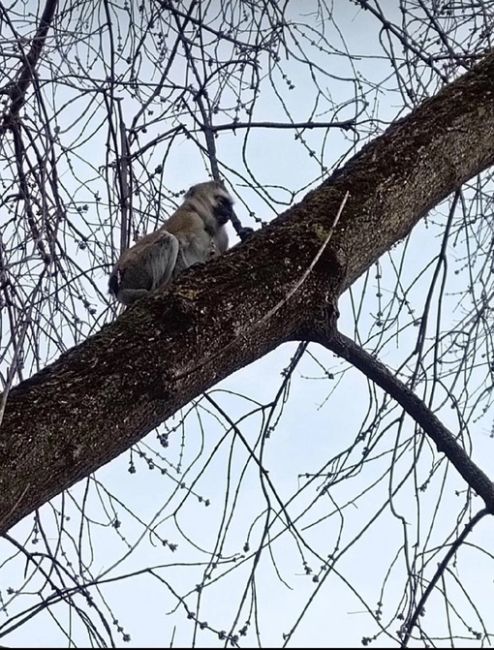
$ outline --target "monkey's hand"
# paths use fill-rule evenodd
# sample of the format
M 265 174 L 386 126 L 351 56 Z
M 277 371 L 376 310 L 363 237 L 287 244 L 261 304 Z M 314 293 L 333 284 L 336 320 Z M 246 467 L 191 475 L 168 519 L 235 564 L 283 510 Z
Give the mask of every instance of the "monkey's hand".
M 253 233 L 254 229 L 250 227 L 241 227 L 238 231 L 237 233 L 241 241 L 242 242 L 246 241 Z

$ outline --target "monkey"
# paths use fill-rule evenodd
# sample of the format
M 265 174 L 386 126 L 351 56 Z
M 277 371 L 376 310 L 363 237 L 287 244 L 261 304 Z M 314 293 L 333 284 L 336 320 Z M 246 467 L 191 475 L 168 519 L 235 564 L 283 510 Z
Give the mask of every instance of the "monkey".
M 121 254 L 109 278 L 109 291 L 117 300 L 125 305 L 130 305 L 155 289 L 168 283 L 184 270 L 195 264 L 205 262 L 211 257 L 222 254 L 228 248 L 228 237 L 225 226 L 233 212 L 233 199 L 220 181 L 209 181 L 194 185 L 185 194 L 183 203 L 159 229 L 143 237 Z

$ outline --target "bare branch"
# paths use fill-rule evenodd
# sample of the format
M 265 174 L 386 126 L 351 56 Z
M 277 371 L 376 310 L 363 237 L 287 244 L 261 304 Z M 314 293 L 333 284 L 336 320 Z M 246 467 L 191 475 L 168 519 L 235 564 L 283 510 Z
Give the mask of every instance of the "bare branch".
M 12 120 L 17 116 L 25 101 L 25 96 L 28 88 L 34 77 L 34 72 L 43 48 L 49 28 L 53 20 L 58 4 L 58 0 L 47 0 L 40 22 L 35 35 L 32 40 L 28 53 L 24 57 L 24 61 L 19 73 L 17 81 L 12 82 L 12 86 L 9 92 L 11 103 L 8 113 L 4 116 L 2 128 L 0 133 L 11 124 Z

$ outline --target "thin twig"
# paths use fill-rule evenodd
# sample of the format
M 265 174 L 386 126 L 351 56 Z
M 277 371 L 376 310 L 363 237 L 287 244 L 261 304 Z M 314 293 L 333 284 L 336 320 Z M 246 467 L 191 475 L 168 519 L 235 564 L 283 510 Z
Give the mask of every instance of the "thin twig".
M 255 326 L 259 326 L 268 320 L 277 313 L 282 306 L 288 302 L 291 298 L 300 288 L 314 268 L 322 255 L 332 237 L 333 234 L 349 196 L 349 192 L 347 191 L 344 196 L 337 213 L 326 238 L 313 260 L 302 276 L 288 293 L 287 296 L 282 299 L 257 322 Z

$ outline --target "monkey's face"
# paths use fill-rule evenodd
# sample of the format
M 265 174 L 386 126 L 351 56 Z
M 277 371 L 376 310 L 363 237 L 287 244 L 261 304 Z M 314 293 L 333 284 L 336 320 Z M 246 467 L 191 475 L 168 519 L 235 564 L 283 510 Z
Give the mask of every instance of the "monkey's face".
M 214 217 L 219 225 L 224 225 L 231 218 L 233 211 L 233 199 L 225 188 L 222 182 L 212 181 L 197 184 L 191 187 L 186 193 L 185 198 L 192 198 L 207 203 L 211 206 Z
M 232 215 L 233 211 L 233 200 L 229 194 L 225 190 L 221 193 L 217 193 L 215 197 L 215 204 L 213 208 L 214 216 L 219 225 L 223 225 L 227 223 L 230 219 Z

